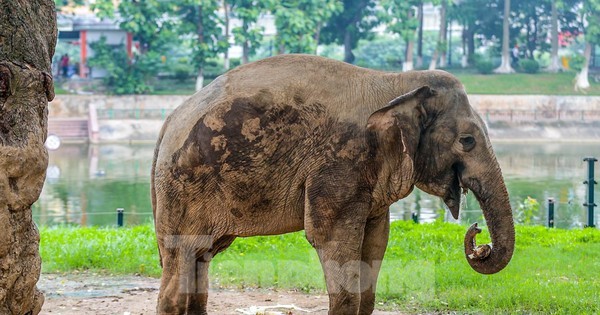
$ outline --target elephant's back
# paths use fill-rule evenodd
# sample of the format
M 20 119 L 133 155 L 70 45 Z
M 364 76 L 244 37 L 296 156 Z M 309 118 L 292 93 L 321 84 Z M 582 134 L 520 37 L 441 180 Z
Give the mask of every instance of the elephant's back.
M 371 107 L 383 106 L 386 102 L 375 99 L 363 85 L 384 77 L 382 73 L 350 65 L 342 62 L 320 57 L 304 55 L 286 55 L 266 59 L 239 67 L 219 77 L 178 107 L 168 118 L 163 129 L 163 138 L 157 157 L 157 167 L 173 164 L 177 160 L 186 165 L 207 165 L 221 169 L 229 167 L 250 167 L 253 163 L 282 162 L 282 154 L 288 159 L 295 148 L 304 145 L 310 139 L 311 145 L 318 144 L 320 139 L 332 135 L 329 127 L 338 122 L 350 123 L 360 129 L 365 125 Z

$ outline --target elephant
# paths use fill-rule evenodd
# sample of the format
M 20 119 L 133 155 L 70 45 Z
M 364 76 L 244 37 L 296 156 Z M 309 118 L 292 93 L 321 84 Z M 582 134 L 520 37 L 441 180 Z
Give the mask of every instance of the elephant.
M 162 273 L 157 308 L 158 314 L 207 314 L 209 261 L 239 237 L 280 234 L 304 230 L 307 239 L 316 250 L 323 269 L 329 300 L 329 314 L 371 314 L 374 309 L 376 282 L 388 240 L 390 221 L 389 206 L 410 194 L 415 186 L 429 194 L 441 197 L 454 218 L 458 218 L 462 195 L 470 190 L 480 203 L 493 244 L 476 246 L 475 236 L 480 230 L 475 224 L 467 231 L 464 243 L 466 260 L 475 271 L 486 275 L 501 271 L 511 261 L 515 239 L 514 225 L 508 193 L 483 120 L 470 105 L 463 85 L 452 74 L 439 70 L 396 73 L 373 70 L 318 56 L 290 54 L 271 57 L 237 67 L 220 76 L 180 105 L 167 117 L 158 137 L 151 172 L 151 194 Z

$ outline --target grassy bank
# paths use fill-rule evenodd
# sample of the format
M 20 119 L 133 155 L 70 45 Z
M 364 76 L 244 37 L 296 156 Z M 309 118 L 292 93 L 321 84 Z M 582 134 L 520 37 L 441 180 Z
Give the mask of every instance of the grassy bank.
M 458 78 L 465 86 L 468 94 L 531 95 L 600 95 L 600 83 L 595 82 L 592 78 L 589 79 L 591 87 L 584 93 L 575 91 L 573 87 L 573 80 L 575 76 L 575 72 L 564 72 L 562 73 L 543 73 L 533 74 L 519 73 L 498 75 L 500 74 L 489 75 L 458 73 L 455 74 Z
M 504 74 L 492 74 L 484 75 L 475 73 L 471 70 L 458 70 L 450 69 L 449 71 L 454 73 L 466 87 L 468 94 L 488 94 L 513 95 L 600 95 L 600 83 L 595 82 L 593 78 L 589 79 L 591 86 L 585 93 L 573 91 L 573 81 L 576 73 L 572 71 L 560 73 L 546 73 L 528 74 L 524 73 Z M 171 79 L 162 79 L 156 81 L 154 85 L 154 91 L 149 94 L 160 95 L 191 95 L 195 93 L 195 81 L 191 79 L 184 81 L 179 81 Z M 57 86 L 55 89 L 56 94 L 69 94 L 69 92 Z M 205 80 L 205 85 L 209 84 L 211 80 Z
M 575 230 L 564 230 L 517 226 L 517 245 L 513 261 L 505 270 L 496 275 L 486 276 L 477 274 L 469 268 L 462 253 L 462 239 L 467 227 L 444 223 L 424 224 L 418 225 L 411 222 L 393 222 L 390 239 L 378 286 L 378 301 L 385 302 L 383 307 L 398 308 L 406 312 L 447 311 L 494 313 L 500 312 L 579 313 L 600 313 L 600 231 L 595 229 Z M 77 269 L 101 270 L 112 273 L 137 273 L 153 276 L 160 275 L 153 226 L 145 225 L 121 229 L 103 228 L 41 227 L 41 251 L 44 272 L 66 272 Z M 278 236 L 237 239 L 228 250 L 216 257 L 211 266 L 211 280 L 214 285 L 230 287 L 258 287 L 297 288 L 309 292 L 322 292 L 324 288 L 322 272 L 316 254 L 304 238 L 303 232 Z M 478 243 L 486 242 L 486 238 L 483 234 Z

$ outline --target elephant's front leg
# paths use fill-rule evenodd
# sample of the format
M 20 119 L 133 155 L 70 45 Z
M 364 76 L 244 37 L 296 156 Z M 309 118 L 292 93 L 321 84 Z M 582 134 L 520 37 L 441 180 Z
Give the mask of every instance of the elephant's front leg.
M 348 203 L 337 206 L 329 202 L 319 202 L 317 197 L 305 207 L 305 227 L 307 239 L 317 251 L 323 268 L 329 297 L 329 314 L 358 314 L 360 306 L 361 291 L 360 280 L 362 245 L 366 215 L 363 220 L 363 214 L 366 206 L 362 203 Z
M 359 314 L 371 314 L 374 309 L 375 297 L 377 280 L 381 265 L 387 245 L 389 234 L 389 211 L 377 217 L 368 220 L 365 229 L 365 233 L 362 246 L 362 253 L 363 271 L 361 274 L 361 285 L 362 289 L 360 304 L 360 310 Z

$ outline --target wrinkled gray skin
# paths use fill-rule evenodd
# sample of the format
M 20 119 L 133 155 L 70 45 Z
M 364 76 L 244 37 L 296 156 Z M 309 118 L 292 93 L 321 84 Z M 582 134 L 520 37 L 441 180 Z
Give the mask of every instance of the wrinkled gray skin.
M 330 314 L 371 314 L 374 307 L 375 284 L 388 239 L 390 204 L 408 195 L 416 186 L 428 193 L 442 198 L 454 216 L 458 216 L 461 194 L 469 188 L 481 204 L 491 235 L 493 246 L 474 247 L 476 230 L 470 230 L 465 239 L 467 261 L 478 272 L 488 274 L 501 271 L 511 259 L 514 243 L 514 228 L 507 192 L 483 122 L 470 106 L 462 84 L 450 74 L 442 71 L 387 73 L 370 70 L 315 56 L 283 55 L 242 66 L 223 75 L 178 107 L 165 123 L 157 144 L 152 173 L 152 193 L 157 236 L 163 269 L 158 304 L 159 314 L 206 314 L 208 284 L 207 271 L 210 258 L 228 247 L 236 237 L 287 233 L 304 229 L 308 240 L 317 251 L 323 266 L 330 302 Z

